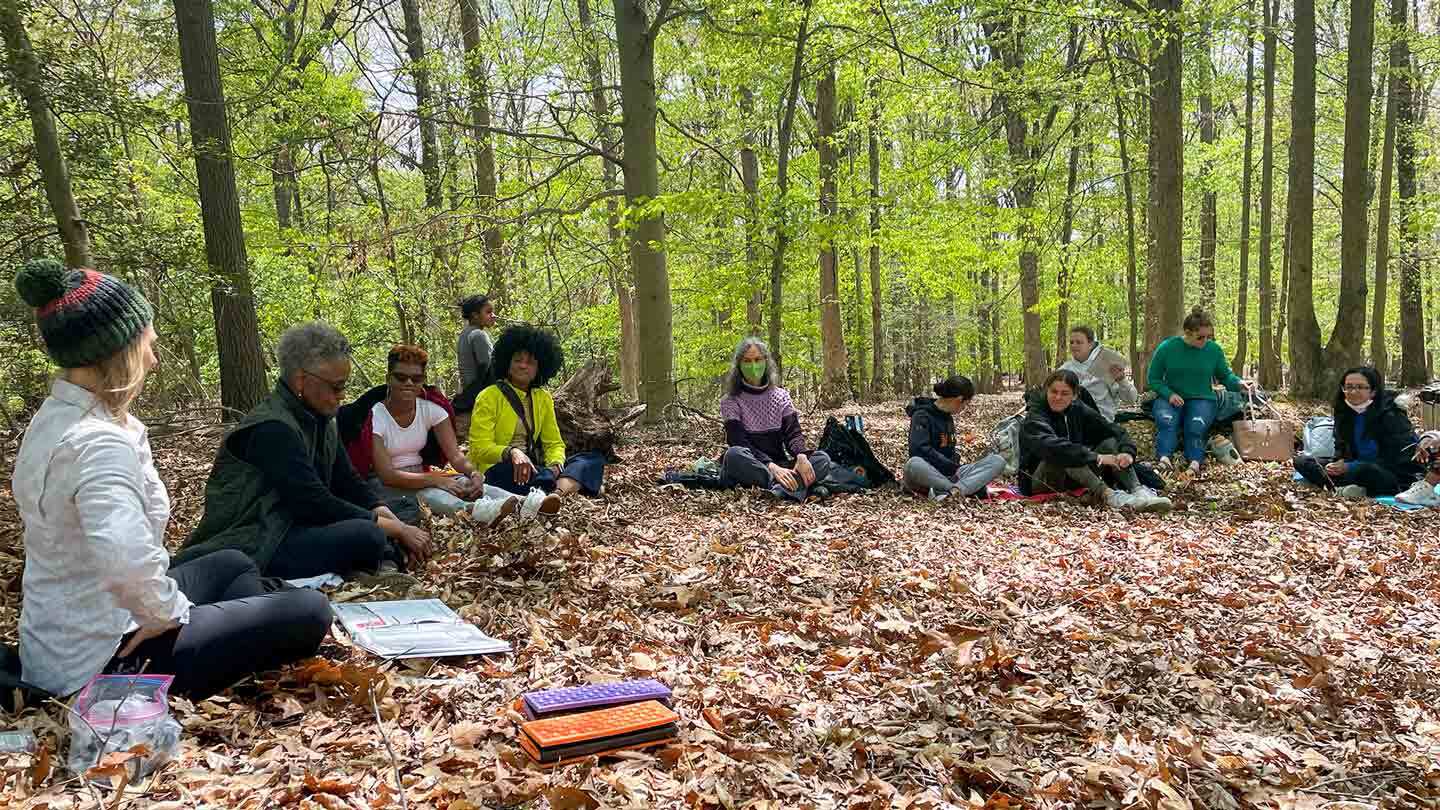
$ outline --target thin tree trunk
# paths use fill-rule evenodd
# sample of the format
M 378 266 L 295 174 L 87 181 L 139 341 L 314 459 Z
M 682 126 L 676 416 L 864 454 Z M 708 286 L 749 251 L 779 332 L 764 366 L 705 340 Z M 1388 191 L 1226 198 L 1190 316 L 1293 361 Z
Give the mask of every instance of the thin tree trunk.
M 790 78 L 784 103 L 784 111 L 778 133 L 777 153 L 775 219 L 775 243 L 772 255 L 770 278 L 770 305 L 769 346 L 773 360 L 783 374 L 783 355 L 781 342 L 783 321 L 783 289 L 785 254 L 790 239 L 786 203 L 789 181 L 789 152 L 803 71 L 804 50 L 809 33 L 809 19 L 812 0 L 805 0 L 797 38 Z
M 488 65 L 481 37 L 481 17 L 476 0 L 459 0 L 459 5 L 469 96 L 469 107 L 475 156 L 475 180 L 479 212 L 485 223 L 483 234 L 484 253 L 489 280 L 489 296 L 503 301 L 506 296 L 506 281 L 503 266 L 503 234 L 497 221 L 498 176 L 491 129 L 492 121 L 489 90 Z M 590 29 L 588 0 L 580 0 L 582 28 Z M 598 71 L 591 69 L 592 93 L 601 93 L 596 77 Z M 606 162 L 612 176 L 607 180 L 606 189 L 613 188 L 613 168 Z M 626 389 L 627 396 L 633 396 L 633 387 Z M 587 47 L 587 64 L 592 55 Z M 607 200 L 613 209 L 614 197 Z M 601 143 L 609 143 L 602 133 Z
M 1280 347 L 1274 317 L 1275 295 L 1272 252 L 1274 205 L 1274 135 L 1277 40 L 1276 27 L 1280 0 L 1261 0 L 1265 13 L 1263 40 L 1263 88 L 1265 107 L 1263 126 L 1260 197 L 1259 256 L 1259 383 L 1263 388 L 1274 391 L 1281 386 Z
M 862 400 L 867 396 L 868 366 L 869 361 L 866 343 L 865 324 L 864 271 L 860 248 L 856 246 L 851 249 L 854 271 L 854 280 L 856 347 L 856 384 L 855 389 L 857 398 Z
M 1392 5 L 1391 19 L 1398 41 L 1398 60 L 1403 67 L 1392 78 L 1396 96 L 1396 166 L 1398 193 L 1398 228 L 1400 235 L 1399 274 L 1399 317 L 1401 352 L 1400 382 L 1402 386 L 1418 386 L 1427 382 L 1429 367 L 1424 338 L 1425 333 L 1417 194 L 1417 109 L 1415 65 L 1412 61 L 1408 37 L 1413 36 L 1415 29 L 1406 20 L 1405 0 L 1391 0 L 1400 6 L 1398 13 Z
M 759 171 L 757 154 L 755 148 L 757 136 L 754 121 L 754 98 L 752 90 L 747 86 L 740 89 L 742 115 L 745 122 L 740 159 L 742 182 L 746 199 L 745 242 L 745 258 L 748 278 L 758 278 L 758 239 L 761 227 L 759 212 L 758 177 Z M 757 283 L 747 301 L 747 317 L 748 333 L 753 336 L 761 335 L 764 300 L 764 289 Z
M 1155 47 L 1150 72 L 1150 125 L 1148 222 L 1151 250 L 1145 309 L 1146 317 L 1145 364 L 1159 342 L 1179 332 L 1184 310 L 1183 225 L 1183 138 L 1181 0 L 1150 0 L 1149 8 L 1163 27 L 1158 34 L 1163 39 Z
M 662 212 L 640 213 L 641 204 L 660 195 L 658 153 L 656 137 L 657 97 L 654 63 L 655 43 L 660 21 L 650 21 L 643 0 L 614 0 L 617 46 L 619 54 L 624 146 L 624 186 L 628 205 L 637 210 L 636 221 L 629 233 L 631 261 L 635 272 L 637 331 L 640 349 L 641 399 L 647 406 L 645 420 L 654 423 L 662 419 L 676 394 L 673 376 L 673 314 L 664 241 L 667 232 Z
M 1106 58 L 1114 91 L 1114 98 L 1122 175 L 1121 179 L 1125 200 L 1127 263 L 1127 309 L 1129 329 L 1128 340 L 1128 357 L 1138 378 L 1141 369 L 1139 342 L 1141 332 L 1138 278 L 1136 212 L 1131 163 L 1128 152 L 1128 140 L 1126 119 L 1123 107 L 1120 84 L 1117 75 L 1113 58 Z M 1102 30 L 1102 52 L 1111 53 Z
M 222 404 L 233 414 L 247 412 L 267 396 L 265 367 L 247 257 L 231 150 L 230 131 L 220 74 L 211 0 L 174 0 L 183 80 L 189 115 L 207 261 L 212 280 L 211 297 L 220 369 Z
M 1387 374 L 1390 364 L 1386 331 L 1386 312 L 1389 272 L 1391 211 L 1396 144 L 1398 78 L 1407 68 L 1407 46 L 1403 38 L 1405 29 L 1406 7 L 1405 0 L 1391 0 L 1389 13 L 1392 40 L 1389 47 L 1387 76 L 1389 83 L 1386 98 L 1376 233 L 1375 262 L 1375 290 L 1372 305 L 1371 340 L 1371 362 L 1383 375 Z
M 56 121 L 51 112 L 44 79 L 21 15 L 17 0 L 0 0 L 0 33 L 3 37 L 10 75 L 18 95 L 23 98 L 30 118 L 36 156 L 47 198 L 64 246 L 67 267 L 93 267 L 87 224 L 81 215 L 73 193 L 67 164 L 61 150 Z
M 1253 124 L 1255 100 L 1254 85 L 1254 38 L 1254 26 L 1252 22 L 1248 25 L 1246 39 L 1246 105 L 1245 110 L 1241 204 L 1240 261 L 1236 326 L 1236 346 L 1231 365 L 1237 374 L 1244 376 L 1248 358 L 1249 344 L 1248 313 L 1251 229 L 1253 162 Z M 1255 3 L 1251 0 L 1249 12 L 1253 15 Z
M 1314 310 L 1313 287 L 1314 179 L 1316 110 L 1316 75 L 1317 57 L 1314 0 L 1295 0 L 1294 41 L 1294 69 L 1292 87 L 1292 160 L 1290 168 L 1289 209 L 1290 236 L 1289 301 L 1289 355 L 1291 363 L 1291 394 L 1298 398 L 1315 398 L 1321 395 L 1321 379 L 1324 366 L 1319 327 Z
M 1056 350 L 1054 367 L 1063 363 L 1068 351 L 1068 329 L 1072 264 L 1074 260 L 1070 255 L 1074 226 L 1074 197 L 1078 171 L 1080 147 L 1078 140 L 1079 135 L 1077 131 L 1072 133 L 1072 144 L 1069 150 L 1067 168 L 1066 196 L 1062 205 L 1062 220 L 1060 238 L 1060 266 L 1057 281 L 1057 293 L 1059 300 L 1056 325 Z M 1080 115 L 1080 107 L 1077 102 L 1074 113 L 1077 119 Z
M 878 395 L 880 383 L 883 379 L 883 359 L 886 355 L 882 314 L 881 285 L 881 253 L 879 243 L 881 217 L 880 202 L 880 149 L 879 126 L 880 120 L 878 80 L 871 76 L 867 83 L 867 88 L 872 104 L 871 116 L 867 127 L 869 190 L 869 214 L 868 249 L 871 307 L 872 340 L 874 365 L 871 376 L 872 384 L 872 393 Z
M 1216 300 L 1215 256 L 1218 226 L 1217 195 L 1214 189 L 1212 149 L 1217 140 L 1215 114 L 1212 94 L 1213 70 L 1211 54 L 1212 44 L 1210 22 L 1203 23 L 1200 43 L 1201 61 L 1199 68 L 1200 84 L 1198 102 L 1200 121 L 1200 140 L 1207 148 L 1201 167 L 1202 198 L 1201 203 L 1201 232 L 1199 262 L 1200 304 L 1207 312 L 1214 312 Z
M 1337 371 L 1360 363 L 1364 353 L 1367 283 L 1368 200 L 1370 183 L 1368 167 L 1370 153 L 1374 16 L 1374 0 L 1351 0 L 1347 58 L 1347 77 L 1343 166 L 1340 262 L 1341 266 L 1340 289 L 1336 319 L 1325 352 L 1325 365 L 1332 379 L 1325 380 L 1325 390 L 1339 384 Z
M 838 216 L 838 206 L 836 176 L 838 172 L 838 154 L 834 140 L 836 132 L 835 68 L 833 63 L 818 81 L 816 87 L 817 125 L 820 183 L 819 207 L 820 223 L 831 236 L 822 243 L 819 254 L 819 282 L 823 380 L 819 390 L 818 402 L 822 407 L 833 408 L 844 402 L 848 393 L 848 366 L 840 301 L 837 252 L 834 242 L 834 229 L 828 226 Z

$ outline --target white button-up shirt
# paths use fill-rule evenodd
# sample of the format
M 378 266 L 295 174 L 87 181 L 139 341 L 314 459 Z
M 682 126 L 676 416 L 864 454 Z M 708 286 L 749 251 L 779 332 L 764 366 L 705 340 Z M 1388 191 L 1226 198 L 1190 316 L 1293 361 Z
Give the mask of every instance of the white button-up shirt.
M 1104 353 L 1098 341 L 1084 362 L 1070 358 L 1058 368 L 1075 372 L 1080 379 L 1081 384 L 1089 390 L 1101 414 L 1108 420 L 1113 421 L 1121 405 L 1137 402 L 1137 391 L 1135 385 L 1126 379 L 1115 380 L 1109 368 L 1096 368 L 1097 364 Z
M 13 491 L 24 526 L 25 561 L 20 636 L 23 679 L 58 696 L 74 693 L 103 669 L 116 652 L 123 635 L 138 627 L 187 620 L 191 603 L 167 574 L 170 558 L 162 542 L 170 514 L 170 500 L 156 470 L 144 425 L 128 415 L 122 425 L 87 389 L 58 379 L 25 432 L 14 470 Z

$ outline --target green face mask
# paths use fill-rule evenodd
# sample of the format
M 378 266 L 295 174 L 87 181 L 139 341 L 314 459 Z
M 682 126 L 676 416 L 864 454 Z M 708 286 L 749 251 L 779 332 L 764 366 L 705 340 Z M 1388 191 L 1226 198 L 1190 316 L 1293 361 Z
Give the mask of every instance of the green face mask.
M 761 360 L 751 362 L 743 360 L 740 364 L 740 368 L 745 379 L 752 384 L 758 384 L 766 373 L 768 363 L 765 361 Z

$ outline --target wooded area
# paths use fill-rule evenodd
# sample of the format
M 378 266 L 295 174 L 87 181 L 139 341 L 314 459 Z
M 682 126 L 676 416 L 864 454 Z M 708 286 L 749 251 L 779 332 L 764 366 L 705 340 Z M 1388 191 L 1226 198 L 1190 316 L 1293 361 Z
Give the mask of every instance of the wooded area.
M 672 399 L 707 402 L 738 336 L 766 335 L 799 398 L 825 405 L 913 392 L 938 373 L 962 371 L 994 391 L 1003 372 L 1035 380 L 1062 357 L 1067 326 L 1086 322 L 1139 365 L 1193 303 L 1215 308 L 1221 345 L 1267 387 L 1307 397 L 1330 393 L 1338 368 L 1371 361 L 1408 386 L 1432 376 L 1425 336 L 1440 333 L 1436 78 L 1440 76 L 1440 5 L 1414 0 L 1237 4 L 1127 0 L 1030 6 L 797 0 L 788 3 L 615 0 L 612 8 L 565 0 L 149 2 L 145 0 L 2 0 L 6 61 L 0 112 L 0 261 L 11 267 L 30 255 L 56 254 L 132 280 L 156 303 L 164 364 L 148 395 L 167 403 L 212 400 L 242 411 L 266 390 L 267 351 L 285 325 L 315 317 L 333 322 L 357 343 L 361 373 L 374 380 L 381 355 L 396 340 L 436 347 L 436 370 L 450 376 L 459 297 L 489 291 L 502 318 L 552 326 L 574 359 L 608 358 L 619 368 L 624 394 L 661 419 Z M 48 372 L 30 316 L 6 285 L 4 322 L 7 413 L 37 405 Z

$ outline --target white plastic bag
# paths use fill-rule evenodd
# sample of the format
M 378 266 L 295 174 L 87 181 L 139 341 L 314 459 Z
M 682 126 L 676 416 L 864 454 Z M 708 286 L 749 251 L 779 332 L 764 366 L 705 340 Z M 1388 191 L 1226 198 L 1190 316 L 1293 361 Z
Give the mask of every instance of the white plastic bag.
M 72 773 L 83 776 L 109 753 L 137 751 L 136 755 L 126 761 L 131 782 L 146 776 L 178 753 L 181 727 L 168 711 L 168 691 L 173 675 L 97 675 L 81 690 L 69 715 L 70 743 L 67 765 Z

